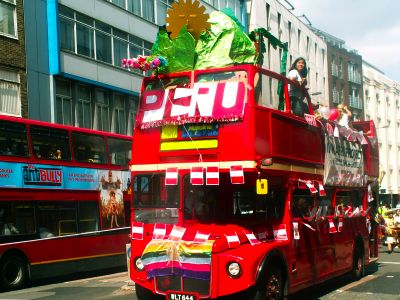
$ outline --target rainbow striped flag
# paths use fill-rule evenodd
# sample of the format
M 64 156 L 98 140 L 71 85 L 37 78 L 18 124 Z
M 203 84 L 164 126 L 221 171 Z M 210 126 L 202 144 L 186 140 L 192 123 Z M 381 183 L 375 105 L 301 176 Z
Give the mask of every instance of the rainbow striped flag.
M 186 277 L 196 279 L 206 280 L 210 279 L 211 271 L 211 254 L 214 241 L 212 240 L 208 240 L 204 243 L 199 244 L 186 241 L 152 240 L 146 247 L 141 258 L 149 279 L 156 276 L 165 276 L 170 275 Z

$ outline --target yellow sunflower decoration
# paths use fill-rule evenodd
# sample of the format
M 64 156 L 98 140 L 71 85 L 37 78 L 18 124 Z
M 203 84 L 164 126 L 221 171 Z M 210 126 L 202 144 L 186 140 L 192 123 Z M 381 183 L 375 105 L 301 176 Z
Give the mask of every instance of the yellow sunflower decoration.
M 197 41 L 201 33 L 210 27 L 210 24 L 208 23 L 209 15 L 204 11 L 206 10 L 204 6 L 200 6 L 200 2 L 196 0 L 179 0 L 172 4 L 170 9 L 168 9 L 166 18 L 167 30 L 169 32 L 171 32 L 170 36 L 173 40 L 178 36 L 183 26 L 187 25 L 187 31 L 192 34 Z

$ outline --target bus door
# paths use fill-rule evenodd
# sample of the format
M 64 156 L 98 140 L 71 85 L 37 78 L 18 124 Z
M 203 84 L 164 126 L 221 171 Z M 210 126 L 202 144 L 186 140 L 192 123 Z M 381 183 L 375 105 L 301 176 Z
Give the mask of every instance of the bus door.
M 310 215 L 314 208 L 314 196 L 310 193 L 308 189 L 301 189 L 295 188 L 291 194 L 291 207 L 290 207 L 293 230 L 292 245 L 291 269 L 297 271 L 293 272 L 292 283 L 295 285 L 299 285 L 304 284 L 317 278 L 317 271 L 316 267 L 317 263 L 316 258 L 318 254 L 317 252 L 319 247 L 318 242 L 318 232 L 316 231 L 315 224 L 310 224 Z
M 337 221 L 334 217 L 334 210 L 332 206 L 332 191 L 327 189 L 324 196 L 321 196 L 320 193 L 316 193 L 316 205 L 317 209 L 313 217 L 314 223 L 318 233 L 318 243 L 316 261 L 317 259 L 318 276 L 321 277 L 336 271 L 338 264 L 338 257 L 342 254 L 336 249 L 337 227 Z
M 362 197 L 363 193 L 354 189 L 353 191 L 337 191 L 336 196 L 336 202 L 335 200 L 337 214 L 339 217 L 343 216 L 343 227 L 340 232 L 335 234 L 335 239 L 337 259 L 337 264 L 340 269 L 352 267 L 353 251 L 353 241 L 355 236 L 360 229 L 366 229 L 364 228 L 359 228 L 360 224 L 365 227 L 365 223 L 361 222 L 360 223 L 360 219 L 365 217 L 355 216 L 349 217 L 343 215 L 351 215 L 354 211 L 354 210 L 362 205 Z

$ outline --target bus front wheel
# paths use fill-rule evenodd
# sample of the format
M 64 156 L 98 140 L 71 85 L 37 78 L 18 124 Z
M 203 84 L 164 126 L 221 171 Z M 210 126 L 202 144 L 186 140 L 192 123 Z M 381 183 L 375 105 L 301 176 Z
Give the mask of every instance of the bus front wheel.
M 362 249 L 359 247 L 355 249 L 353 256 L 353 261 L 352 276 L 354 280 L 358 280 L 362 278 L 364 275 L 365 266 L 364 265 L 364 258 Z
M 284 278 L 282 272 L 279 268 L 271 266 L 266 272 L 256 291 L 255 300 L 268 300 L 266 299 L 277 300 L 284 299 Z
M 27 280 L 28 276 L 27 264 L 24 258 L 18 255 L 7 255 L 1 259 L 0 268 L 1 283 L 1 287 L 5 290 L 11 290 L 18 289 L 24 286 Z

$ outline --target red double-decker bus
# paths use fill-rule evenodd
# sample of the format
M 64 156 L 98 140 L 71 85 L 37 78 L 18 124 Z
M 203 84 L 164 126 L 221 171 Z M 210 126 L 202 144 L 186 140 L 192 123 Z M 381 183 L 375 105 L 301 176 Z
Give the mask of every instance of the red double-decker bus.
M 125 246 L 129 241 L 129 217 L 130 203 L 129 199 L 130 174 L 128 164 L 131 158 L 132 138 L 122 135 L 5 116 L 0 116 L 0 281 L 2 289 L 11 289 L 20 288 L 31 279 L 51 277 L 79 272 L 126 266 Z
M 138 299 L 166 298 L 171 299 L 209 299 L 241 293 L 249 299 L 280 299 L 301 289 L 351 271 L 357 279 L 362 276 L 366 265 L 376 260 L 378 255 L 376 225 L 370 216 L 377 205 L 372 193 L 378 174 L 378 150 L 375 128 L 372 121 L 352 122 L 352 128 L 342 127 L 332 121 L 315 118 L 309 96 L 306 118 L 292 115 L 287 84 L 297 84 L 276 73 L 251 65 L 238 66 L 155 76 L 144 79 L 135 128 L 131 169 L 134 183 L 131 238 L 131 279 L 135 282 Z M 281 111 L 271 105 L 279 102 L 281 96 L 285 104 L 285 111 Z

